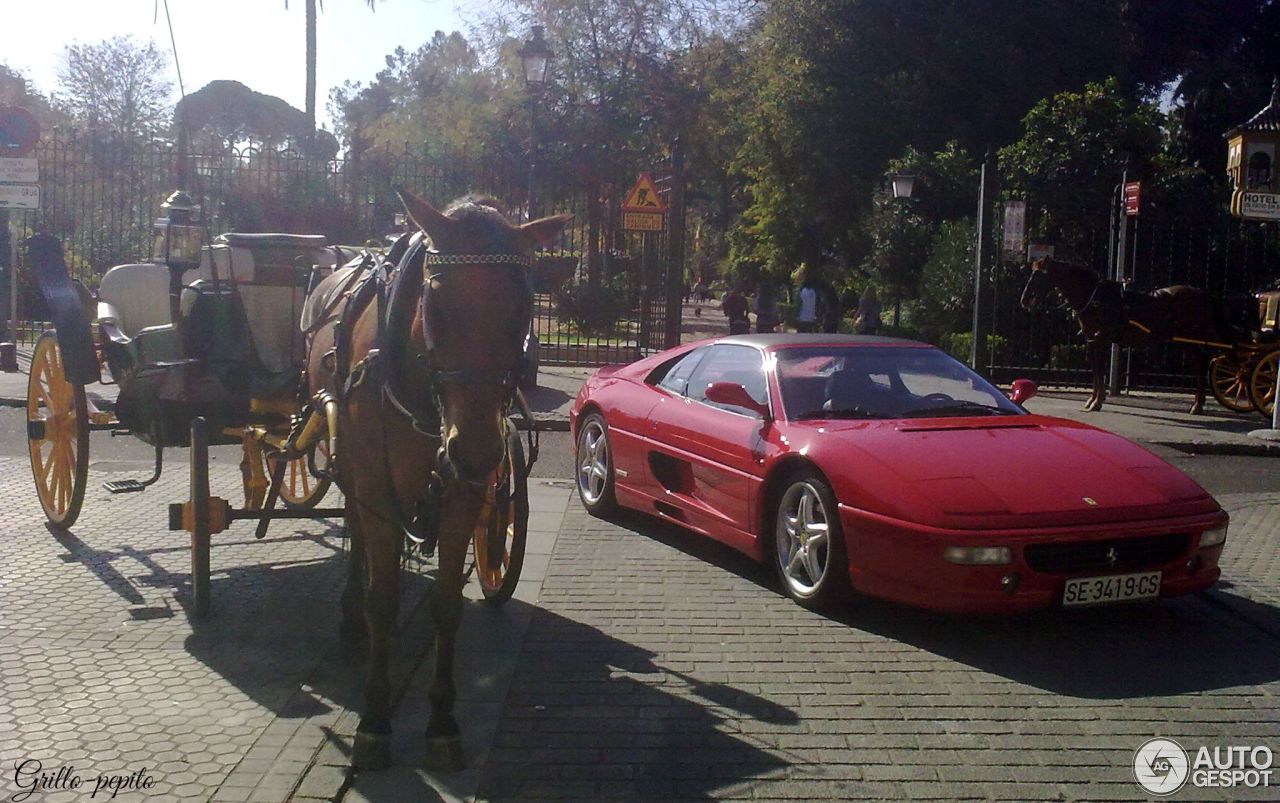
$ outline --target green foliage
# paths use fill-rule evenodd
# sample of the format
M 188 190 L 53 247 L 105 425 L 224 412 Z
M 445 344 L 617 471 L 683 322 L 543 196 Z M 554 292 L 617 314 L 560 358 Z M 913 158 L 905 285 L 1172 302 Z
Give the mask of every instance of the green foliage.
M 1000 167 L 1010 191 L 1017 196 L 1032 198 L 1042 211 L 1036 225 L 1035 235 L 1069 248 L 1078 246 L 1092 231 L 1106 231 L 1112 193 L 1126 167 L 1132 176 L 1151 176 L 1162 144 L 1162 115 L 1154 104 L 1137 101 L 1123 91 L 1116 80 L 1108 78 L 1105 82 L 1088 84 L 1082 92 L 1064 92 L 1036 103 L 1024 120 L 1024 133 L 1019 140 L 999 152 Z
M 563 285 L 552 295 L 557 317 L 563 322 L 569 323 L 579 332 L 586 335 L 603 335 L 612 332 L 617 323 L 629 312 L 633 305 L 632 295 L 624 274 L 606 283 L 570 282 Z
M 970 324 L 972 313 L 975 231 L 972 220 L 959 220 L 941 223 L 930 245 L 929 254 L 922 272 L 918 320 L 922 336 L 933 342 L 945 333 L 959 331 Z
M 957 332 L 943 335 L 938 341 L 939 347 L 956 359 L 966 364 L 969 363 L 973 341 L 972 332 Z M 997 365 L 1001 362 L 1008 347 L 1008 339 L 1000 335 L 988 334 L 986 340 L 988 358 Z
M 66 47 L 58 74 L 59 86 L 56 102 L 63 111 L 86 128 L 124 139 L 147 137 L 167 127 L 169 115 L 168 98 L 171 88 L 164 75 L 167 71 L 168 59 L 152 40 L 140 45 L 129 36 L 119 36 L 94 44 L 71 44 Z

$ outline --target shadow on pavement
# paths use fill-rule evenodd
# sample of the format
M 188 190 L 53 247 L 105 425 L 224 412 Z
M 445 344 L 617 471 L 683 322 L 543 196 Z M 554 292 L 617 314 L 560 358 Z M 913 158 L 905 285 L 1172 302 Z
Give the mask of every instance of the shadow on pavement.
M 989 673 L 1050 692 L 1090 699 L 1120 699 L 1183 694 L 1266 684 L 1280 678 L 1280 608 L 1225 592 L 1231 585 L 1225 581 L 1209 593 L 1166 599 L 1151 603 L 1073 611 L 1055 610 L 1011 616 L 942 614 L 859 596 L 827 617 L 852 628 L 902 642 Z M 732 549 L 654 518 L 627 511 L 613 523 L 731 572 L 760 586 L 763 593 L 783 594 L 772 572 Z
M 781 771 L 789 763 L 746 735 L 734 733 L 724 723 L 746 718 L 782 725 L 799 723 L 798 713 L 750 691 L 719 682 L 708 682 L 657 664 L 651 651 L 611 636 L 591 626 L 538 607 L 534 614 L 503 712 L 502 723 L 484 770 L 478 799 L 714 799 L 716 789 Z

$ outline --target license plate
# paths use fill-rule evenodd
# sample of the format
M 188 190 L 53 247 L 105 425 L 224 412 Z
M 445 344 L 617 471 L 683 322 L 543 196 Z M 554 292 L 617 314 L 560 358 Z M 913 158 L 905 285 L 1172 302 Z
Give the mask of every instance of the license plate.
M 1158 597 L 1161 583 L 1162 571 L 1072 579 L 1066 582 L 1062 600 L 1064 607 L 1114 603 Z

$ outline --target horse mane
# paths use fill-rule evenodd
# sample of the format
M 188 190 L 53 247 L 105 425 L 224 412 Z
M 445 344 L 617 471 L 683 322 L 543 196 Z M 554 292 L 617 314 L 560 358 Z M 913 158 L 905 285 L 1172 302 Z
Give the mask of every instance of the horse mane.
M 511 250 L 511 238 L 512 226 L 507 219 L 500 201 L 491 196 L 479 194 L 469 194 L 455 200 L 446 207 L 443 214 L 459 224 L 458 228 L 462 231 L 468 232 L 468 239 L 486 242 L 488 253 L 502 253 Z

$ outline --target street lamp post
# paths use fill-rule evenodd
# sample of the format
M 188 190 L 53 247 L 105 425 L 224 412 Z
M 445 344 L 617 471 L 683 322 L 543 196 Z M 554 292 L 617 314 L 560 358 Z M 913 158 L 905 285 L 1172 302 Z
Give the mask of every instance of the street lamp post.
M 531 38 L 525 41 L 518 53 L 529 98 L 530 116 L 530 151 L 527 201 L 529 218 L 533 219 L 535 204 L 534 200 L 537 154 L 536 108 L 540 93 L 546 82 L 550 64 L 553 54 L 544 38 L 544 26 L 534 25 L 531 30 Z

